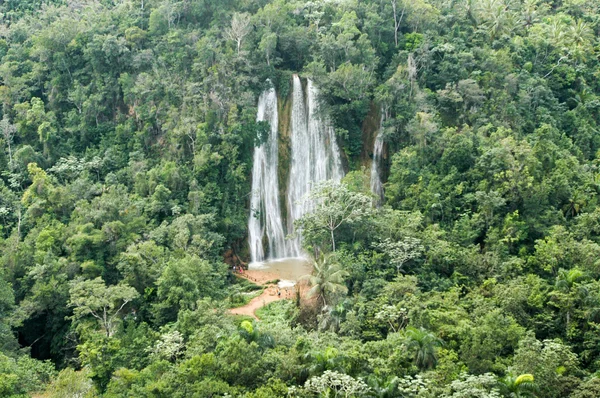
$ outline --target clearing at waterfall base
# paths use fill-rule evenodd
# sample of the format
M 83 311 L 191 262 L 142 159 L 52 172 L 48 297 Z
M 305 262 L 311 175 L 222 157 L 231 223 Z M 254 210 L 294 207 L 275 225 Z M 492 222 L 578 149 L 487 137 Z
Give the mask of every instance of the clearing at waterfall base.
M 252 317 L 258 320 L 258 318 L 255 313 L 258 309 L 272 302 L 285 299 L 290 299 L 295 297 L 295 288 L 293 287 L 281 290 L 281 296 L 276 295 L 279 289 L 277 285 L 269 282 L 277 279 L 276 273 L 263 272 L 259 270 L 249 270 L 243 275 L 235 275 L 238 277 L 248 279 L 260 285 L 265 287 L 262 293 L 258 296 L 252 299 L 248 304 L 235 308 L 229 310 L 229 313 L 236 315 L 244 315 Z
M 300 285 L 301 293 L 305 284 L 301 282 L 293 286 L 303 275 L 311 274 L 312 268 L 308 263 L 303 260 L 297 259 L 286 259 L 266 263 L 265 268 L 254 269 L 250 269 L 241 274 L 236 274 L 237 277 L 243 278 L 264 287 L 263 292 L 248 303 L 242 306 L 230 309 L 229 313 L 236 315 L 244 315 L 259 319 L 256 315 L 257 310 L 275 301 L 287 299 L 291 300 L 296 299 L 296 290 Z M 278 291 L 280 291 L 281 295 L 277 295 Z

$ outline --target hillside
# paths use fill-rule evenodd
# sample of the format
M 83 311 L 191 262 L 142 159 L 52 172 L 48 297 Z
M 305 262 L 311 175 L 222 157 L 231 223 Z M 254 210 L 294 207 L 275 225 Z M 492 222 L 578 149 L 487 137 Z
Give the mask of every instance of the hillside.
M 600 61 L 600 8 L 595 0 L 5 0 L 0 3 L 0 397 L 92 397 L 516 397 L 600 397 Z M 228 314 L 256 287 L 231 275 L 233 265 L 304 254 L 314 268 L 305 297 L 284 298 L 258 310 L 260 321 Z

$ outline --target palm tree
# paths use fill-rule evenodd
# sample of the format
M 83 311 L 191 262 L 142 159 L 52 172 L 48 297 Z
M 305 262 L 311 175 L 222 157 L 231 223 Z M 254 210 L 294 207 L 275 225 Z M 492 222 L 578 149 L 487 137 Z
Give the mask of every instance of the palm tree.
M 566 216 L 574 217 L 578 215 L 586 204 L 586 197 L 580 191 L 576 191 L 573 195 L 569 200 L 569 203 L 565 207 L 565 212 L 564 210 Z M 580 99 L 583 104 L 585 93 L 581 92 L 582 97 Z
M 249 343 L 252 342 L 256 342 L 261 349 L 271 348 L 275 348 L 275 341 L 273 337 L 268 333 L 264 333 L 259 330 L 256 324 L 245 319 L 240 325 L 239 330 L 240 335 Z
M 398 390 L 398 386 L 400 379 L 394 376 L 386 378 L 378 377 L 374 375 L 370 375 L 367 379 L 367 383 L 371 389 L 371 396 L 377 398 L 393 398 L 399 396 Z
M 551 44 L 555 47 L 560 48 L 564 48 L 565 39 L 567 35 L 567 27 L 563 21 L 555 17 L 550 23 L 547 37 L 549 38 Z
M 582 47 L 586 45 L 590 40 L 593 40 L 593 32 L 590 28 L 586 22 L 580 19 L 576 21 L 574 25 L 570 26 L 568 33 L 573 43 L 578 47 Z
M 523 374 L 518 376 L 508 375 L 499 380 L 501 391 L 508 397 L 515 398 L 536 397 L 535 393 L 537 389 L 534 383 L 534 376 L 531 374 Z
M 337 349 L 333 347 L 328 347 L 323 351 L 308 352 L 304 356 L 304 360 L 309 363 L 308 374 L 313 375 L 319 375 L 328 370 L 339 371 L 343 373 L 345 370 L 343 364 L 345 357 L 339 353 Z
M 409 327 L 405 334 L 405 344 L 408 349 L 414 351 L 414 364 L 421 369 L 427 369 L 435 367 L 437 363 L 437 349 L 443 345 L 443 341 L 434 334 L 422 328 L 416 329 L 418 328 Z
M 481 20 L 481 24 L 488 32 L 491 43 L 504 32 L 511 33 L 515 28 L 517 21 L 516 15 L 513 12 L 503 0 L 484 0 L 480 2 L 478 13 Z
M 569 293 L 573 287 L 581 280 L 585 278 L 584 272 L 577 268 L 574 268 L 570 270 L 560 269 L 557 276 L 555 285 L 558 290 Z
M 323 313 L 319 321 L 319 330 L 328 330 L 336 332 L 339 330 L 341 324 L 344 319 L 347 312 L 352 306 L 352 301 L 348 298 L 334 306 L 330 305 L 327 309 L 327 312 Z
M 531 28 L 536 22 L 540 21 L 541 17 L 546 9 L 546 5 L 539 5 L 537 0 L 525 0 L 523 5 L 522 12 L 522 23 L 526 29 Z
M 337 261 L 337 257 L 333 252 L 326 255 L 320 254 L 318 261 L 313 261 L 313 274 L 302 277 L 303 280 L 308 280 L 312 287 L 307 294 L 308 297 L 316 297 L 318 302 L 322 302 L 322 308 L 326 309 L 328 305 L 336 294 L 347 294 L 347 288 L 343 281 L 349 274 L 347 271 L 343 270 Z
M 580 285 L 579 282 L 587 278 L 584 272 L 577 268 L 574 268 L 570 270 L 560 269 L 557 276 L 555 285 L 556 291 L 552 294 L 559 305 L 559 309 L 561 306 L 565 312 L 566 320 L 566 329 L 568 332 L 571 316 L 571 312 L 575 305 L 576 300 L 581 299 L 585 299 L 589 294 L 589 293 L 585 286 Z

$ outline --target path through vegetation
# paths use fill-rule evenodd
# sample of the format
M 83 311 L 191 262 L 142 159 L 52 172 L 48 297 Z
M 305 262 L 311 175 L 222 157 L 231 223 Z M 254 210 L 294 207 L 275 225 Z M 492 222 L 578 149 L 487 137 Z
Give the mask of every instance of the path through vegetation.
M 256 310 L 272 302 L 285 299 L 293 299 L 295 296 L 295 287 L 286 287 L 282 288 L 278 287 L 275 281 L 280 279 L 277 272 L 262 270 L 249 270 L 237 276 L 250 280 L 252 282 L 264 287 L 263 292 L 258 296 L 252 299 L 248 304 L 228 310 L 232 314 L 250 316 L 258 320 L 256 314 Z M 282 293 L 278 296 L 278 290 Z

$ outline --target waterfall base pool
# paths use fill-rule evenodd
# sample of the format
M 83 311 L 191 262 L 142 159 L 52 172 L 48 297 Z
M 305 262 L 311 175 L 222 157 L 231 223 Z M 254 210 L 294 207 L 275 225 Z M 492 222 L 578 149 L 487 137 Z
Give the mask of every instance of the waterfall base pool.
M 271 260 L 263 262 L 249 264 L 249 270 L 255 273 L 264 273 L 264 276 L 272 280 L 279 279 L 278 287 L 282 288 L 294 287 L 296 283 L 302 276 L 312 273 L 312 268 L 309 262 L 304 258 L 282 258 L 284 259 Z

